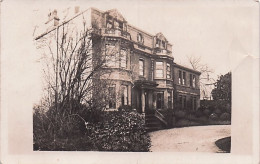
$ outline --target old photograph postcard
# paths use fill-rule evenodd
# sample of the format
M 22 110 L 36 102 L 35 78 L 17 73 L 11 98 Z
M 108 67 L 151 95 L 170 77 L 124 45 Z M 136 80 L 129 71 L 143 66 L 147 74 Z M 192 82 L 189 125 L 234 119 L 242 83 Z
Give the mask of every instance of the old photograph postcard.
M 1 1 L 1 10 L 1 150 L 0 163 L 16 163 L 26 164 L 31 163 L 168 163 L 259 163 L 259 2 L 251 0 L 226 1 L 192 0 L 182 1 L 177 0 L 167 1 L 158 0 L 110 1 L 105 0 L 91 1 L 41 1 L 30 0 L 22 2 L 12 1 Z

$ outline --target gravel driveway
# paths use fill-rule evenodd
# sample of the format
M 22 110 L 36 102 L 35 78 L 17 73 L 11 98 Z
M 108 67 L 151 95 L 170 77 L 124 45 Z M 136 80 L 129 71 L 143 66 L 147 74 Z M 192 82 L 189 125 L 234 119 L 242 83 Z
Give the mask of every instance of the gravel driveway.
M 176 128 L 164 130 L 157 131 L 149 133 L 149 134 L 151 138 L 151 146 L 150 150 L 153 152 L 163 152 L 161 151 L 167 152 L 171 151 L 172 152 L 212 152 L 216 153 L 217 152 L 223 152 L 215 145 L 215 141 L 222 138 L 227 137 L 231 135 L 230 130 L 231 126 L 229 125 L 214 125 L 212 126 L 197 126 L 180 128 Z

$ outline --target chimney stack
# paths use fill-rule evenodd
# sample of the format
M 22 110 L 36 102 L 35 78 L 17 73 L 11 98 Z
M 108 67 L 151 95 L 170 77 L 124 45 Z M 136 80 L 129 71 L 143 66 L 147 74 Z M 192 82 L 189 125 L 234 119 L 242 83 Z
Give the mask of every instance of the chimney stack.
M 75 6 L 74 11 L 75 14 L 78 14 L 80 10 L 80 7 L 79 6 Z
M 60 20 L 57 14 L 57 10 L 56 9 L 54 10 L 50 13 L 48 15 L 48 21 L 44 24 L 49 24 L 49 23 L 53 25 L 54 26 L 57 26 L 59 24 L 59 20 Z M 52 23 L 53 21 L 53 24 Z

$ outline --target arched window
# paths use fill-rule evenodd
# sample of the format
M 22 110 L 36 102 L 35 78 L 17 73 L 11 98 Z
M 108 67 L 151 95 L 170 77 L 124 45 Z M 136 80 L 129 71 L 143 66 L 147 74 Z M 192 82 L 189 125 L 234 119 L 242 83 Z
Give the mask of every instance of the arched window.
M 142 34 L 138 33 L 137 36 L 137 42 L 144 44 L 142 43 L 144 42 Z

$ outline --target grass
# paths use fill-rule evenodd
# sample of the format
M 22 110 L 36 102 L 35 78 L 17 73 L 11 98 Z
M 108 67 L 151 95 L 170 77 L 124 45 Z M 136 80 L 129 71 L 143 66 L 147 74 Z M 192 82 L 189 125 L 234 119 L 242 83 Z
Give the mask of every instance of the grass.
M 227 138 L 223 138 L 216 141 L 215 143 L 219 149 L 223 150 L 225 154 L 226 153 L 230 153 L 231 145 L 231 137 L 225 137 Z

